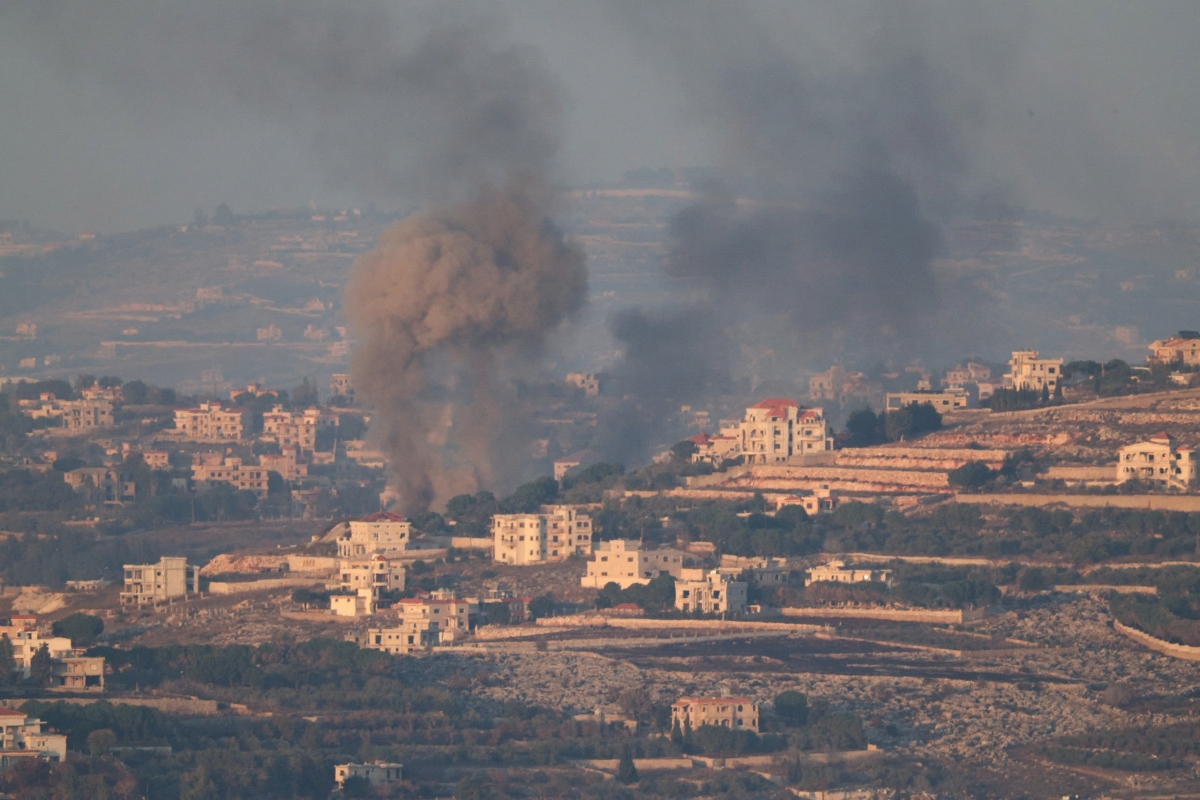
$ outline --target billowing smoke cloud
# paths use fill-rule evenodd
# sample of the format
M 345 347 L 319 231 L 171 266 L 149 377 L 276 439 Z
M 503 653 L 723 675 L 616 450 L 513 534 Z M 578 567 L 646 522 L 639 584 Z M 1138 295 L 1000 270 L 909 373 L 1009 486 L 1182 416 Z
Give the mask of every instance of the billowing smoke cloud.
M 15 0 L 0 7 L 0 24 L 18 25 L 41 44 L 54 69 L 83 86 L 110 90 L 149 121 L 195 111 L 194 106 L 251 113 L 307 147 L 329 184 L 392 199 L 444 204 L 395 225 L 354 269 L 345 306 L 358 341 L 352 371 L 363 396 L 375 406 L 372 425 L 385 447 L 402 509 L 415 512 L 460 491 L 505 487 L 516 482 L 528 451 L 508 378 L 530 367 L 547 335 L 582 305 L 587 291 L 583 257 L 548 219 L 557 202 L 552 183 L 560 137 L 562 100 L 559 88 L 536 49 L 505 42 L 503 28 L 487 17 L 409 8 L 402 26 L 387 5 L 367 0 L 337 4 L 318 0 L 215 0 L 205 3 L 128 0 L 102 4 L 74 0 Z M 501 456 L 513 467 L 500 472 Z
M 965 187 L 969 172 L 968 143 L 977 114 L 949 74 L 926 59 L 918 42 L 904 36 L 913 27 L 893 18 L 888 37 L 869 42 L 867 55 L 845 68 L 816 69 L 812 57 L 781 42 L 750 13 L 716 2 L 622 7 L 622 16 L 667 58 L 698 123 L 717 132 L 725 144 L 723 169 L 737 184 L 713 179 L 697 187 L 702 198 L 676 215 L 670 225 L 671 248 L 665 265 L 669 275 L 704 280 L 710 296 L 705 308 L 712 323 L 736 336 L 744 352 L 776 352 L 775 375 L 756 374 L 763 360 L 738 359 L 734 369 L 752 381 L 770 376 L 795 380 L 808 370 L 826 368 L 831 361 L 941 353 L 938 343 L 947 333 L 940 302 L 949 290 L 957 303 L 962 285 L 948 286 L 935 261 L 945 250 L 944 223 L 973 199 Z M 970 318 L 955 313 L 953 343 L 961 347 L 987 306 L 977 301 Z M 714 362 L 701 351 L 688 363 L 669 353 L 671 374 L 690 368 L 698 375 L 711 371 Z M 630 339 L 625 350 L 625 362 L 640 362 L 654 356 Z M 673 395 L 679 379 L 659 390 Z
M 395 478 L 393 487 L 405 508 L 416 509 L 480 487 L 511 483 L 525 456 L 519 423 L 521 416 L 503 376 L 505 360 L 538 350 L 546 335 L 582 305 L 587 290 L 583 255 L 547 220 L 536 196 L 540 187 L 491 190 L 458 207 L 433 210 L 400 222 L 385 233 L 376 249 L 359 261 L 345 295 L 346 310 L 360 341 L 352 359 L 356 384 L 374 403 L 373 425 L 379 425 Z

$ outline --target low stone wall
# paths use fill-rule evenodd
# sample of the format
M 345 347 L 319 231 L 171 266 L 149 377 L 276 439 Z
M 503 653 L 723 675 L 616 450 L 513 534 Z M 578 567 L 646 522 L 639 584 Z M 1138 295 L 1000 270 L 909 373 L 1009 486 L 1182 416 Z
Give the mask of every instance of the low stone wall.
M 964 622 L 964 612 L 959 610 L 905 609 L 871 608 L 830 608 L 826 607 L 804 608 L 789 607 L 781 609 L 784 616 L 840 619 L 871 619 L 942 624 L 958 624 Z
M 895 469 L 913 469 L 946 471 L 960 467 L 970 461 L 980 461 L 992 468 L 999 468 L 1008 454 L 1007 450 L 992 449 L 988 450 L 963 448 L 881 447 L 850 448 L 837 451 L 836 465 L 848 467 L 883 467 Z
M 682 758 L 633 758 L 635 768 L 640 771 L 692 769 L 694 765 L 692 758 L 680 757 Z M 600 770 L 616 772 L 619 764 L 619 759 L 591 759 L 578 763 Z
M 491 538 L 476 537 L 450 537 L 450 546 L 457 549 L 491 551 L 493 544 Z
M 59 701 L 77 705 L 88 705 L 103 701 L 116 705 L 123 705 L 150 707 L 166 713 L 190 716 L 213 716 L 219 713 L 219 701 L 188 697 L 133 697 L 107 696 L 103 698 L 55 698 Z
M 1054 585 L 1053 590 L 1060 593 L 1081 593 L 1094 594 L 1102 592 L 1113 592 L 1121 594 L 1144 594 L 1157 595 L 1157 587 L 1153 586 L 1129 585 L 1087 584 L 1068 584 L 1066 585 Z
M 1190 646 L 1170 643 L 1152 636 L 1144 632 L 1125 625 L 1114 619 L 1113 624 L 1114 629 L 1136 642 L 1148 648 L 1172 657 L 1192 661 L 1200 661 L 1200 647 Z
M 310 577 L 292 577 L 265 579 L 241 582 L 211 581 L 208 587 L 208 592 L 213 595 L 228 595 L 242 593 L 298 587 L 323 586 L 325 581 Z
M 1200 495 L 1096 495 L 1074 494 L 963 494 L 955 494 L 955 502 L 966 504 L 991 504 L 1036 507 L 1060 504 L 1070 507 L 1104 507 L 1136 509 L 1194 512 L 1200 512 Z
M 1073 466 L 1061 465 L 1049 467 L 1043 477 L 1050 480 L 1059 479 L 1067 481 L 1074 481 L 1115 482 L 1117 466 L 1113 464 L 1104 466 Z
M 589 614 L 542 618 L 536 621 L 536 626 L 552 629 L 571 629 L 587 627 L 601 628 L 608 627 L 630 630 L 687 630 L 731 632 L 736 631 L 783 631 L 792 632 L 821 630 L 821 626 L 781 622 L 764 622 L 749 620 L 658 619 L 606 617 Z

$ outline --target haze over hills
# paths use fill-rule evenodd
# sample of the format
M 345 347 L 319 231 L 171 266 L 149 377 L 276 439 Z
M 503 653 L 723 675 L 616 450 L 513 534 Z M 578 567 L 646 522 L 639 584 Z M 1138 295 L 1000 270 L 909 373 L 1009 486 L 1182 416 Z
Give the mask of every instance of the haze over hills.
M 360 210 L 316 213 L 306 210 L 240 215 L 133 232 L 70 237 L 29 232 L 10 225 L 3 234 L 0 364 L 5 376 L 45 377 L 83 371 L 145 377 L 200 389 L 199 372 L 237 383 L 259 380 L 286 386 L 308 374 L 325 385 L 329 374 L 348 368 L 348 344 L 340 296 L 355 258 L 372 247 L 389 218 Z M 901 364 L 917 359 L 937 368 L 971 354 L 1001 362 L 1011 348 L 1030 347 L 1072 358 L 1143 360 L 1148 341 L 1196 324 L 1192 314 L 1200 297 L 1200 228 L 1178 225 L 1115 225 L 1033 216 L 1021 219 L 972 220 L 949 228 L 947 250 L 935 263 L 944 305 L 956 314 L 962 301 L 973 318 L 975 337 L 939 341 L 935 335 L 920 343 L 876 341 L 878 348 L 865 352 L 826 342 L 775 354 L 760 378 L 799 381 L 833 363 L 868 366 L 882 356 Z M 663 307 L 685 303 L 704 288 L 702 279 L 670 277 L 661 266 L 670 248 L 668 222 L 694 196 L 685 182 L 651 185 L 635 181 L 573 191 L 562 224 L 588 252 L 589 302 L 578 325 L 563 337 L 547 369 L 601 371 L 612 365 L 615 347 L 608 328 L 613 315 L 632 304 Z M 34 322 L 37 336 L 17 335 L 18 325 Z

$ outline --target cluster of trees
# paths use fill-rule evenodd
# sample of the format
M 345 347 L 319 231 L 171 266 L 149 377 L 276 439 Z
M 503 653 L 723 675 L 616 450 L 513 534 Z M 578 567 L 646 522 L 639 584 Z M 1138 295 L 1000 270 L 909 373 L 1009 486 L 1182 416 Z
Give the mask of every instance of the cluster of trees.
M 881 411 L 878 415 L 869 408 L 863 408 L 852 413 L 846 421 L 846 431 L 850 434 L 849 447 L 864 447 L 890 442 L 902 441 L 922 434 L 940 430 L 942 426 L 942 418 L 931 403 L 914 403 L 892 411 Z
M 646 611 L 661 612 L 674 608 L 675 600 L 675 578 L 669 575 L 662 575 L 651 580 L 645 584 L 634 584 L 626 589 L 621 589 L 618 583 L 610 582 L 600 590 L 595 601 L 596 608 L 601 609 L 610 608 L 627 603 L 634 603 Z
M 797 505 L 786 506 L 771 517 L 762 512 L 760 502 L 752 502 L 748 504 L 715 503 L 698 506 L 687 512 L 680 513 L 679 517 L 693 534 L 714 544 L 719 552 L 747 556 L 778 556 L 811 554 L 821 551 L 821 538 L 813 522 L 809 520 L 803 508 Z M 739 512 L 751 511 L 748 516 L 740 516 Z
M 1110 608 L 1115 618 L 1124 624 L 1141 630 L 1150 635 L 1168 642 L 1190 646 L 1200 646 L 1200 599 L 1188 595 L 1179 594 L 1165 597 L 1138 595 L 1119 595 L 1110 600 Z

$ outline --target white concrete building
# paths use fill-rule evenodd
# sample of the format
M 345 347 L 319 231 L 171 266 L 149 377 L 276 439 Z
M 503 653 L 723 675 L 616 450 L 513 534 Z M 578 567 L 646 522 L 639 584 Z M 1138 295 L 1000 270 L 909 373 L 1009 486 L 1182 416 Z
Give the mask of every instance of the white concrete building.
M 263 414 L 263 433 L 259 436 L 260 440 L 277 442 L 282 448 L 298 447 L 303 454 L 312 454 L 318 433 L 324 430 L 337 430 L 339 419 L 337 415 L 323 411 L 317 408 L 309 408 L 302 411 L 288 411 L 283 409 L 282 405 L 275 405 L 272 410 Z
M 785 398 L 769 398 L 747 408 L 739 430 L 740 450 L 748 464 L 782 464 L 793 458 L 833 450 L 833 440 L 830 428 L 820 408 L 804 408 L 795 401 Z
M 41 758 L 56 762 L 64 761 L 67 753 L 67 735 L 46 732 L 41 728 L 45 723 L 38 719 L 27 716 L 24 712 L 0 706 L 0 770 L 24 758 Z
M 250 424 L 250 411 L 240 408 L 223 408 L 220 402 L 203 402 L 197 409 L 175 409 L 175 429 L 178 434 L 189 439 L 213 441 L 233 441 L 242 439 Z
M 331 375 L 330 392 L 331 396 L 339 396 L 347 398 L 349 402 L 353 403 L 355 399 L 355 391 L 350 374 L 340 373 Z
M 77 431 L 87 431 L 99 428 L 105 428 L 114 426 L 113 409 L 113 403 L 103 400 L 81 399 L 83 400 L 62 401 L 57 404 L 62 418 L 62 426 L 68 430 Z
M 176 599 L 185 599 L 190 594 L 197 594 L 199 590 L 199 575 L 197 567 L 187 564 L 185 557 L 162 557 L 157 564 L 124 565 L 124 590 L 120 594 L 121 606 L 132 606 L 151 605 Z
M 1179 331 L 1178 336 L 1154 341 L 1150 346 L 1151 354 L 1147 359 L 1152 363 L 1167 364 L 1180 363 L 1191 366 L 1200 365 L 1200 331 Z
M 351 763 L 335 765 L 335 782 L 339 789 L 344 788 L 345 781 L 350 778 L 364 778 L 370 786 L 385 786 L 399 783 L 402 779 L 403 764 L 378 761 L 370 764 Z
M 592 519 L 569 505 L 543 506 L 538 514 L 495 514 L 492 519 L 493 560 L 504 564 L 521 565 L 562 561 L 572 555 L 589 555 L 592 551 Z
M 394 513 L 381 511 L 360 519 L 350 521 L 344 534 L 337 539 L 339 557 L 345 559 L 365 556 L 376 553 L 387 555 L 405 553 L 411 538 L 411 523 L 403 517 Z
M 1151 437 L 1148 441 L 1128 445 L 1119 449 L 1116 478 L 1118 484 L 1133 480 L 1139 480 L 1158 487 L 1186 490 L 1194 487 L 1197 475 L 1197 461 L 1195 448 L 1180 447 L 1174 437 L 1164 432 Z
M 681 732 L 687 730 L 695 730 L 706 725 L 710 725 L 728 728 L 734 730 L 746 730 L 757 734 L 759 730 L 759 708 L 757 702 L 747 697 L 683 697 L 672 704 L 672 728 L 678 726 Z
M 640 541 L 618 539 L 599 543 L 595 546 L 592 560 L 588 562 L 586 575 L 581 578 L 581 586 L 599 589 L 613 581 L 623 589 L 635 584 L 644 584 L 657 577 L 671 575 L 678 578 L 689 559 L 689 554 L 679 550 L 666 548 L 651 550 L 643 549 Z
M 477 613 L 477 601 L 455 597 L 453 593 L 445 590 L 435 592 L 428 598 L 405 598 L 392 607 L 398 618 L 395 626 L 368 629 L 365 640 L 362 646 L 392 654 L 404 654 L 419 650 L 425 650 L 435 645 L 451 644 L 467 636 L 470 631 L 470 620 L 473 612 Z
M 747 584 L 717 570 L 691 569 L 683 569 L 675 584 L 676 594 L 675 607 L 683 612 L 713 613 L 739 613 L 745 610 L 747 599 Z
M 930 404 L 940 414 L 945 414 L 968 406 L 968 396 L 966 392 L 961 390 L 952 390 L 943 392 L 905 392 L 887 393 L 885 407 L 887 411 L 897 411 L 910 405 Z
M 1042 392 L 1044 388 L 1053 395 L 1062 376 L 1063 359 L 1040 359 L 1038 351 L 1034 350 L 1013 351 L 1010 363 L 1010 372 L 1003 377 L 1005 388 Z
M 847 566 L 844 560 L 834 560 L 825 564 L 819 565 L 811 569 L 805 579 L 805 586 L 820 582 L 850 583 L 867 582 L 879 582 L 891 586 L 893 578 L 891 570 L 869 567 L 861 567 Z

